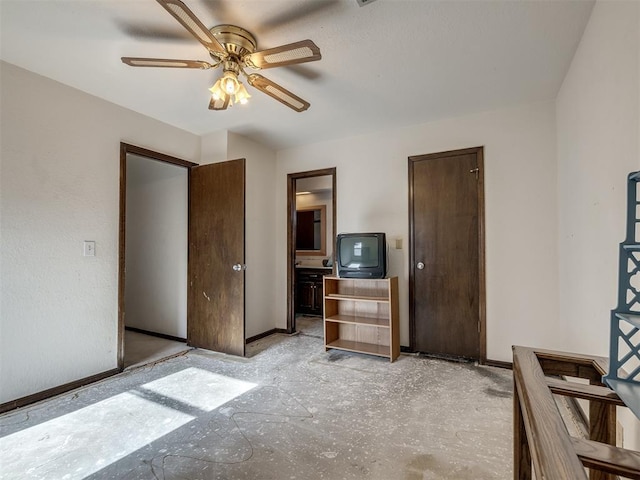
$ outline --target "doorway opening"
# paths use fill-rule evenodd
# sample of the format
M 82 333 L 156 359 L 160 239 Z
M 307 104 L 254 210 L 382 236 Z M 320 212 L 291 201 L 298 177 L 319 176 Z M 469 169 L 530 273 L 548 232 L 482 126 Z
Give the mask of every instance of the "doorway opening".
M 336 167 L 325 169 L 288 174 L 287 183 L 287 332 L 292 333 L 303 327 L 308 334 L 322 336 L 323 276 L 334 274 L 334 250 L 337 220 L 336 185 Z
M 484 218 L 483 147 L 409 157 L 409 206 L 410 252 L 409 284 L 410 344 L 411 350 L 441 357 L 474 360 L 484 364 L 486 360 L 486 318 Z
M 187 307 L 188 210 L 190 168 L 196 164 L 121 142 L 120 168 L 119 299 L 118 342 L 118 365 L 121 370 L 128 367 L 152 362 L 186 351 Z

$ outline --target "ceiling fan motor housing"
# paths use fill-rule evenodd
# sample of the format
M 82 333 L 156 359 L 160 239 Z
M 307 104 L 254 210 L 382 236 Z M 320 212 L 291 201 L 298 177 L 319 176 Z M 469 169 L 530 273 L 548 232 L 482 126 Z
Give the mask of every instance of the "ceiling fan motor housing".
M 258 46 L 254 36 L 246 30 L 240 27 L 232 25 L 225 24 L 212 27 L 210 31 L 223 46 L 230 56 L 234 56 L 240 59 L 246 55 L 254 52 Z
M 232 57 L 227 59 L 226 59 L 223 64 L 223 71 L 225 72 L 229 71 L 233 72 L 236 76 L 240 74 L 240 66 L 237 59 L 236 59 Z

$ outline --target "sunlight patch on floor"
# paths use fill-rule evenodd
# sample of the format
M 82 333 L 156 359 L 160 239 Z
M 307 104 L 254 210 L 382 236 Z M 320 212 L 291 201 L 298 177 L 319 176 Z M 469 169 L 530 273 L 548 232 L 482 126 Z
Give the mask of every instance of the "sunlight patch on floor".
M 131 454 L 137 450 L 195 419 L 199 412 L 209 412 L 255 387 L 257 385 L 194 368 L 188 368 L 75 411 L 15 433 L 0 439 L 0 452 L 12 452 L 2 456 L 0 479 L 28 478 L 37 479 L 60 479 L 69 480 L 82 479 Z
M 191 406 L 207 412 L 213 410 L 218 407 L 255 387 L 255 384 L 231 378 L 196 368 L 188 368 L 181 371 L 143 385 L 142 388 Z
M 0 478 L 13 478 L 20 473 L 26 478 L 40 478 L 81 479 L 124 457 L 154 440 L 189 422 L 195 417 L 126 392 L 54 419 L 0 439 L 0 451 L 12 451 L 12 455 L 3 458 Z

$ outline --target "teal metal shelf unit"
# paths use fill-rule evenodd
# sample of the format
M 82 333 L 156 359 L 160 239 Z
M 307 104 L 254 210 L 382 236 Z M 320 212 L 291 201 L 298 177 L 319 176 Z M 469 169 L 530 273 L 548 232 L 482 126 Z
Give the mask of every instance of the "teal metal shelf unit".
M 640 274 L 640 200 L 638 196 L 638 182 L 640 182 L 640 171 L 629 173 L 627 180 L 627 214 L 626 237 L 619 247 L 619 275 L 617 308 L 611 312 L 610 325 L 610 339 L 609 372 L 602 380 L 615 391 L 624 403 L 640 419 L 640 333 Z

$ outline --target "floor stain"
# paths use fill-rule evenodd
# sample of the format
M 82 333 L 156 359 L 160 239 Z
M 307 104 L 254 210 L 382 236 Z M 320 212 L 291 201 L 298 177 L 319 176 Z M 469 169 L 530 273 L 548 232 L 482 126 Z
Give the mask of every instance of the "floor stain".
M 326 359 L 330 362 L 334 362 L 343 360 L 349 356 L 341 352 L 331 351 Z
M 511 398 L 512 396 L 512 392 L 510 391 L 506 391 L 493 388 L 487 388 L 483 391 L 488 395 L 493 397 L 504 398 Z
M 511 377 L 504 377 L 504 369 L 498 369 L 494 367 L 489 367 L 481 366 L 474 369 L 475 372 L 480 375 L 493 382 L 498 389 L 501 390 L 511 392 L 513 391 L 513 381 Z

